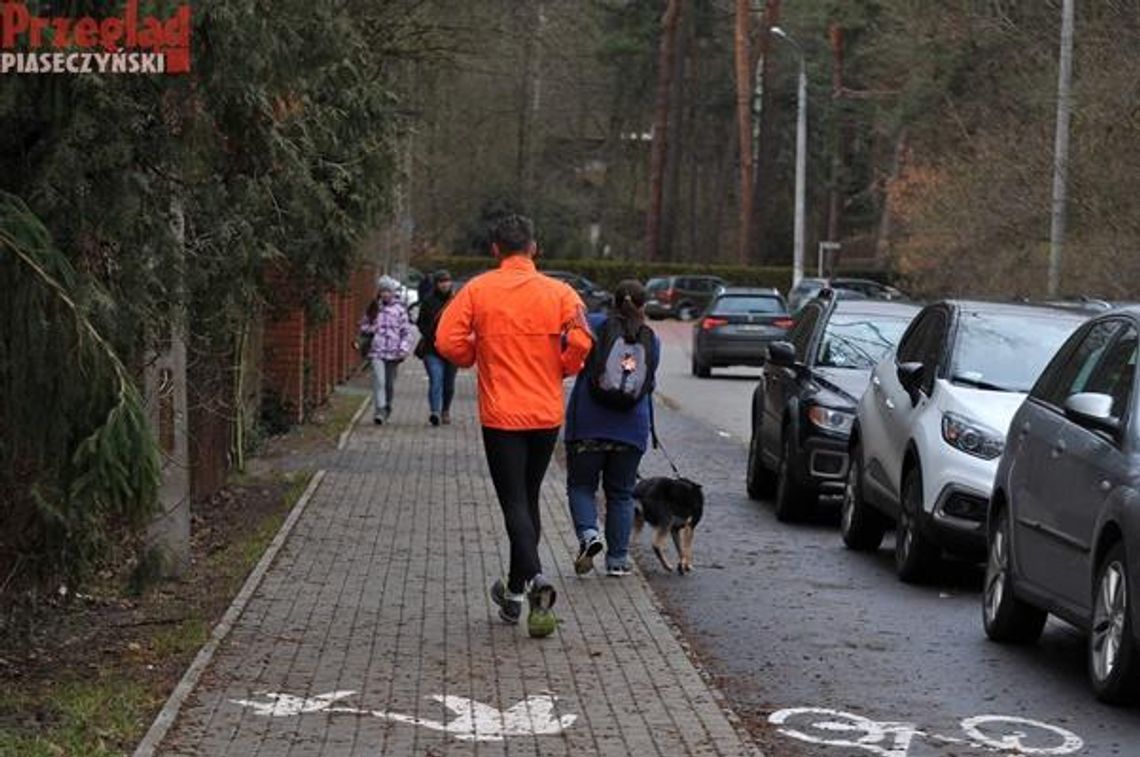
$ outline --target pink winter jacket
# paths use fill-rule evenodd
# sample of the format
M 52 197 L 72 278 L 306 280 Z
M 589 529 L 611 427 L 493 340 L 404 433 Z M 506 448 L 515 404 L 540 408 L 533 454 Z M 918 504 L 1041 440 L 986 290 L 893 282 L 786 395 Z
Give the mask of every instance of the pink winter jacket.
M 360 331 L 374 335 L 368 359 L 401 360 L 406 358 L 412 350 L 412 331 L 407 312 L 401 302 L 394 301 L 386 305 L 381 304 L 376 317 L 370 323 L 366 315 L 360 322 Z

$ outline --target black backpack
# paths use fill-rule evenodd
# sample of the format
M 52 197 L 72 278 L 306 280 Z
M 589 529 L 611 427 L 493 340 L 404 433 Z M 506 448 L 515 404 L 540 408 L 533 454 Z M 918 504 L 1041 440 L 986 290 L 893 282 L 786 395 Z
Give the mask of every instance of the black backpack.
M 639 327 L 634 342 L 628 342 L 625 338 L 625 322 L 621 316 L 611 316 L 605 323 L 587 361 L 585 368 L 587 382 L 591 393 L 598 402 L 616 410 L 629 410 L 654 389 L 655 378 L 650 360 L 655 348 L 653 331 L 643 324 Z

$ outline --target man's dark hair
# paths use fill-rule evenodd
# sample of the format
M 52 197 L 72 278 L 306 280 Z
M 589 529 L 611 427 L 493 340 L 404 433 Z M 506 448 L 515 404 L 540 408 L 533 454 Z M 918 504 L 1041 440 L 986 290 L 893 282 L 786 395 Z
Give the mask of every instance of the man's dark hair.
M 527 216 L 512 214 L 503 217 L 496 222 L 491 232 L 491 241 L 499 247 L 501 253 L 508 254 L 525 252 L 534 240 L 534 224 Z

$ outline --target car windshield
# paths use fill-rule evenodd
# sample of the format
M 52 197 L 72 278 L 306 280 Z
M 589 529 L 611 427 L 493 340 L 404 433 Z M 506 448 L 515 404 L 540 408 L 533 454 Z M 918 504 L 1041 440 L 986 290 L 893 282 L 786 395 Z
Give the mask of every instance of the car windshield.
M 668 284 L 668 280 L 663 278 L 655 278 L 649 280 L 646 285 L 647 291 L 652 292 L 661 290 L 667 288 Z
M 711 314 L 720 315 L 757 315 L 780 314 L 786 313 L 786 308 L 781 298 L 774 296 L 736 295 L 727 295 L 719 298 L 712 307 Z
M 871 369 L 896 346 L 911 320 L 907 316 L 852 314 L 835 313 L 827 322 L 818 351 L 816 366 L 852 369 Z
M 1052 356 L 1079 324 L 1080 320 L 1059 313 L 1055 316 L 1019 313 L 991 313 L 965 312 L 960 319 L 951 372 L 953 382 L 978 388 L 1001 391 L 1028 392 Z

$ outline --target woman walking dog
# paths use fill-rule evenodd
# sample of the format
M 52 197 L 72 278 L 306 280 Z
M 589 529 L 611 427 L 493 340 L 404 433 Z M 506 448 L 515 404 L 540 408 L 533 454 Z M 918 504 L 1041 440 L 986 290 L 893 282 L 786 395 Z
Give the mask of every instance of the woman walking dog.
M 660 355 L 660 342 L 645 322 L 646 290 L 638 281 L 622 281 L 615 290 L 613 312 L 608 316 L 597 314 L 587 317 L 596 341 L 584 370 L 578 375 L 569 400 L 565 430 L 569 503 L 580 547 L 574 569 L 580 576 L 592 570 L 594 558 L 605 548 L 606 575 L 618 577 L 630 574 L 629 544 L 634 512 L 633 494 L 638 467 L 650 436 L 654 382 Z M 606 498 L 605 544 L 600 537 L 595 498 L 600 479 Z

